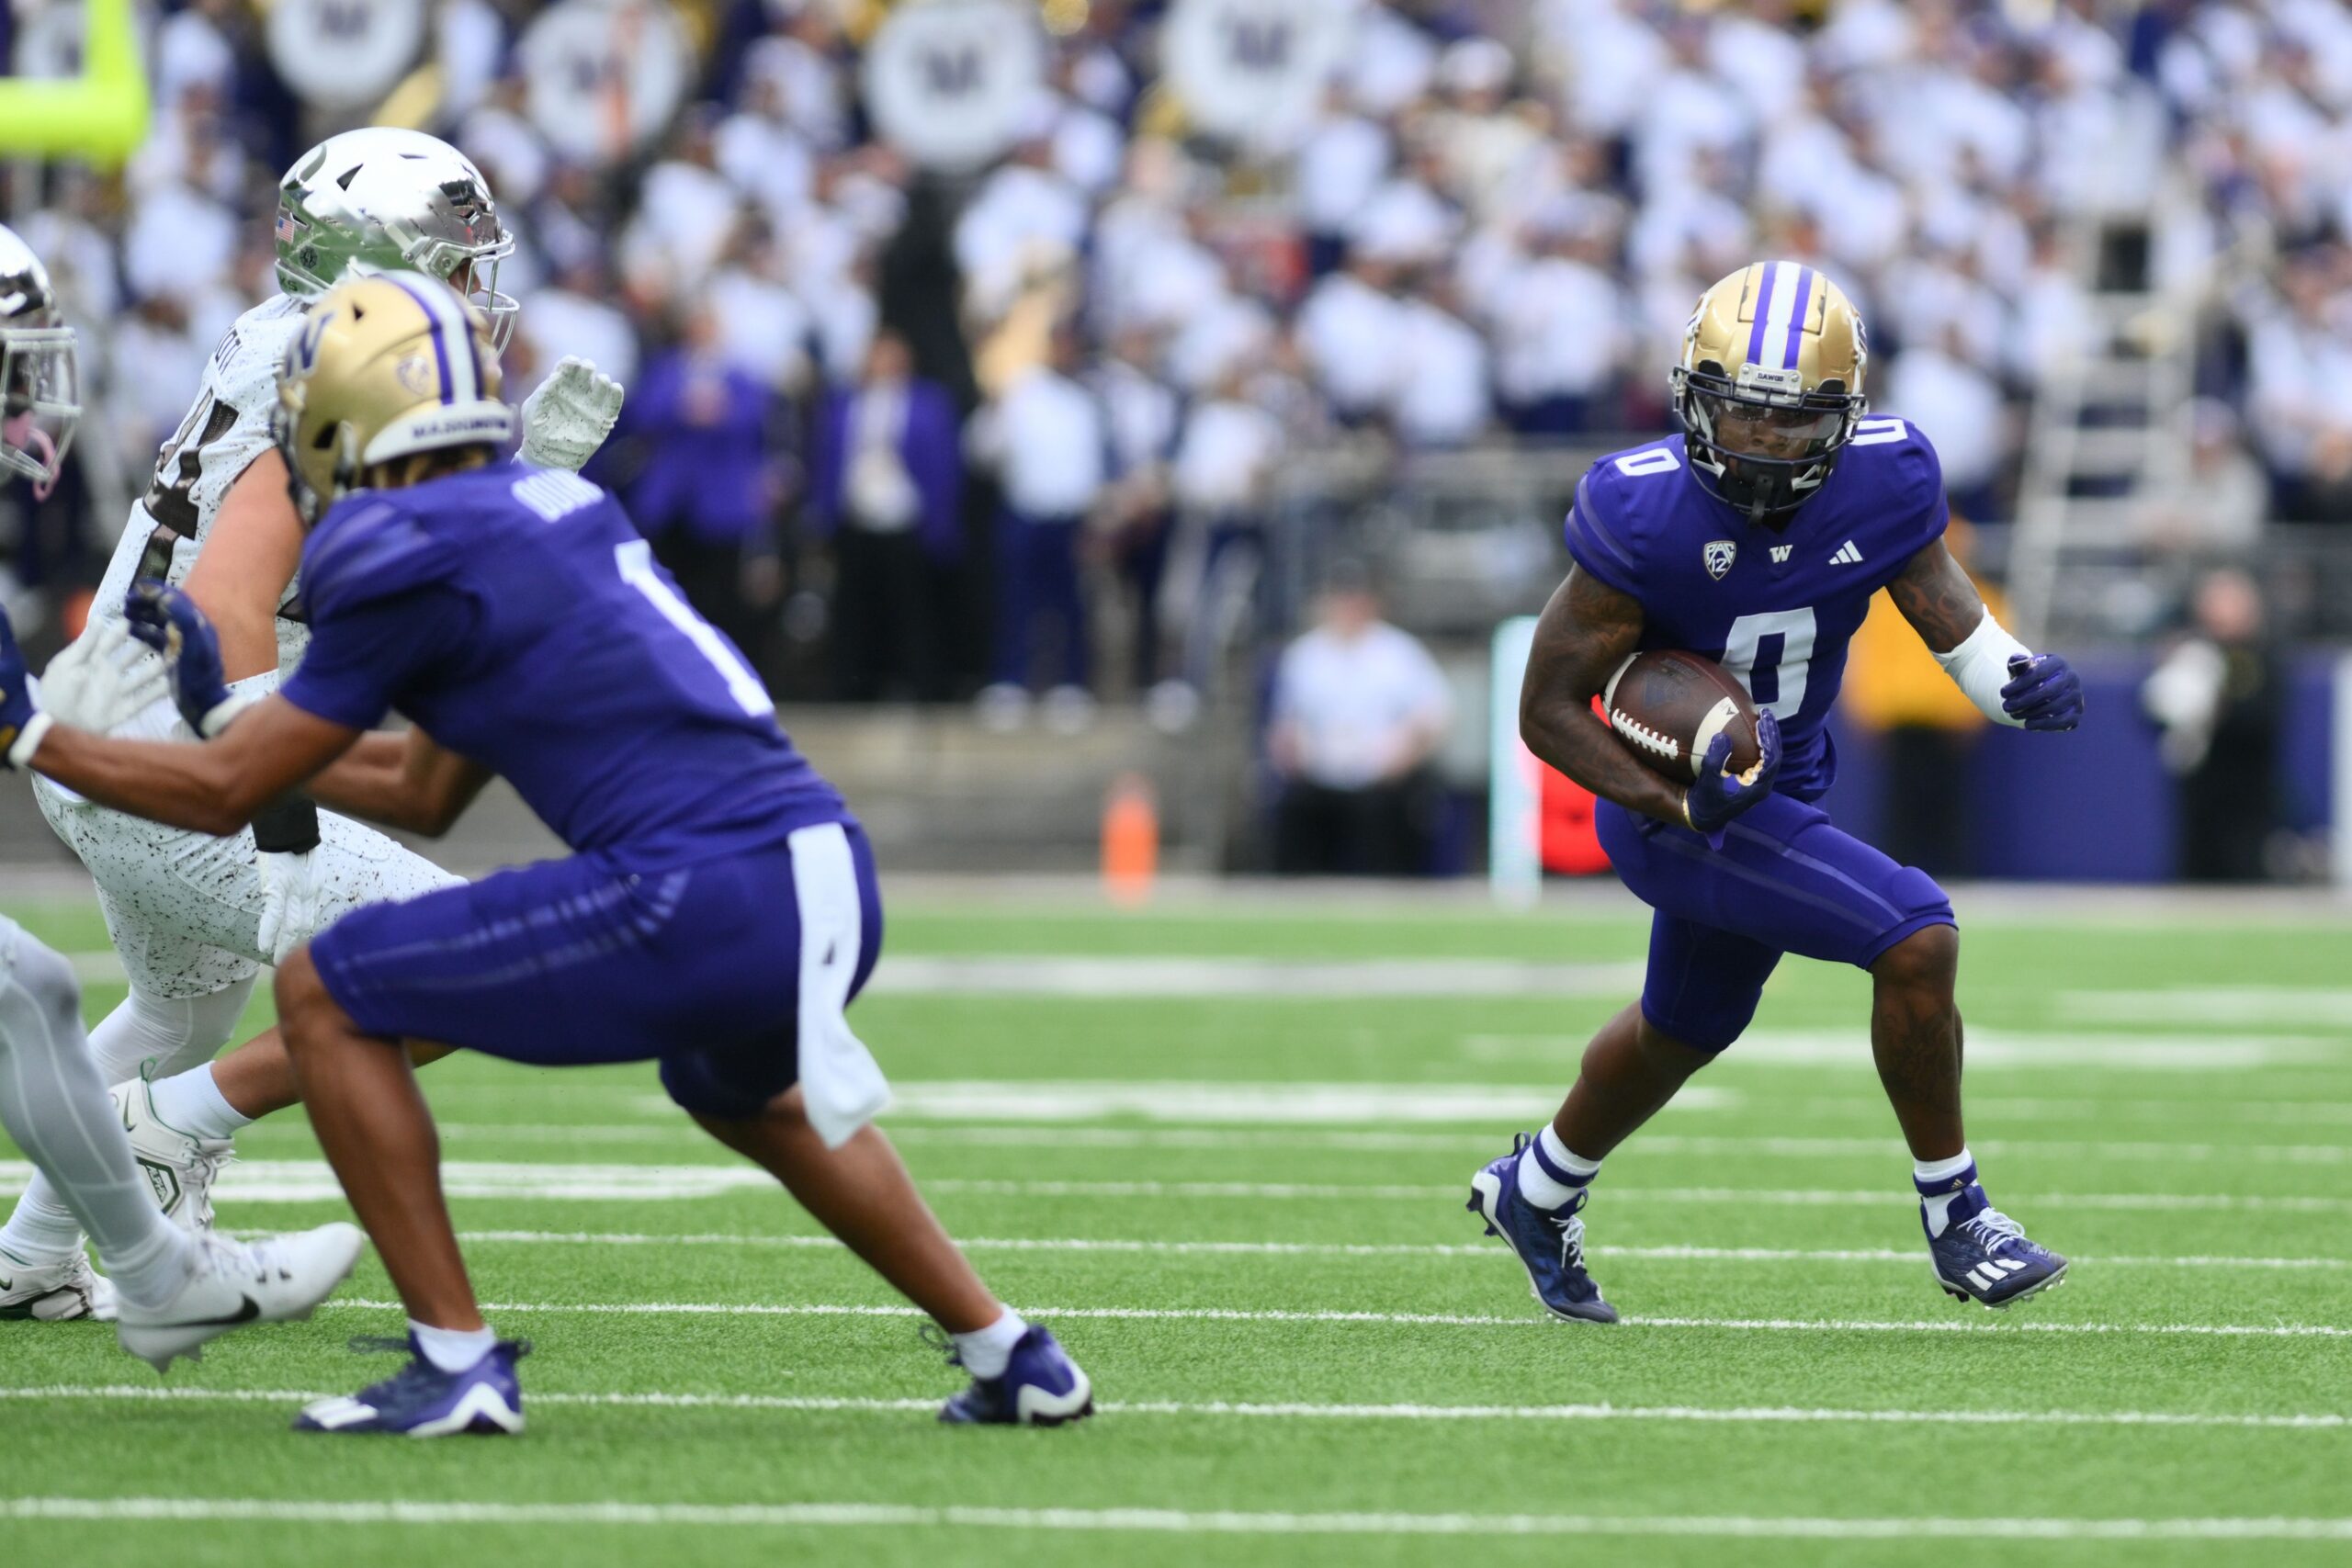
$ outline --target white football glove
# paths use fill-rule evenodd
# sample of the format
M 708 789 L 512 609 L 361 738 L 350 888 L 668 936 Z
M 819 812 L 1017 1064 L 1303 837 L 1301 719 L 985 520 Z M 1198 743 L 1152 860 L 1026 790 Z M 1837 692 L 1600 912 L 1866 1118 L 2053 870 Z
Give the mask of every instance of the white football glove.
M 523 404 L 524 434 L 518 456 L 531 466 L 577 472 L 603 444 L 616 423 L 625 395 L 624 387 L 579 356 L 565 356 Z
M 326 898 L 316 852 L 263 852 L 256 855 L 266 900 L 257 932 L 257 944 L 273 966 L 282 964 L 289 954 L 314 936 Z
M 75 728 L 97 734 L 108 733 L 170 695 L 167 664 L 133 639 L 126 623 L 112 619 L 98 622 L 52 660 L 40 680 L 40 705 L 57 720 Z

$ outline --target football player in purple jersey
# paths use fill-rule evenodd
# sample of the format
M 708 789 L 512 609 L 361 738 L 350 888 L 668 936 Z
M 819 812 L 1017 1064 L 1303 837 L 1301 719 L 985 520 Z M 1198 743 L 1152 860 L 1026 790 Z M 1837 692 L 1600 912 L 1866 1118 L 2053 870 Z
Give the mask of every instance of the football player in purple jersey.
M 1925 436 L 1901 417 L 1867 415 L 1865 330 L 1845 292 L 1810 265 L 1772 261 L 1747 266 L 1707 289 L 1691 318 L 1669 388 L 1684 433 L 1600 459 L 1581 481 L 1565 526 L 1573 566 L 1541 616 L 1521 693 L 1521 734 L 1532 752 L 1597 795 L 1600 837 L 1622 879 L 1654 912 L 1645 990 L 1588 1044 L 1580 1075 L 1551 1124 L 1476 1175 L 1470 1205 L 1521 1258 L 1539 1302 L 1558 1316 L 1608 1323 L 1617 1316 L 1584 1266 L 1582 1211 L 1602 1159 L 1747 1029 L 1770 972 L 1786 953 L 1859 965 L 1872 976 L 1871 1050 L 1915 1164 L 1915 1183 L 1936 1280 L 1952 1295 L 1998 1308 L 2060 1282 L 2068 1265 L 1990 1204 L 1967 1146 L 1961 1097 L 1962 1021 L 1953 998 L 1959 942 L 1951 902 L 1933 880 L 1839 829 L 1814 803 L 1830 787 L 1837 759 L 1826 720 L 1872 593 L 1884 588 L 1953 680 L 1996 723 L 2041 730 L 2073 729 L 2084 712 L 2080 680 L 2059 655 L 2032 653 L 1999 625 L 1942 541 L 1949 513 L 1937 457 Z M 1717 660 L 1745 685 L 1758 710 L 1759 762 L 1743 775 L 1727 772 L 1730 736 L 1718 736 L 1686 788 L 1641 764 L 1591 710 L 1591 699 L 1632 655 L 1678 648 Z
M 522 1430 L 517 1347 L 484 1324 L 445 1207 L 434 1125 L 411 1073 L 412 1042 L 550 1066 L 658 1061 L 666 1091 L 718 1141 L 770 1169 L 817 1218 L 946 1330 L 972 1383 L 941 1412 L 951 1422 L 1056 1424 L 1091 1411 L 1090 1382 L 1054 1340 L 990 1295 L 931 1213 L 873 1117 L 888 1100 L 887 1084 L 844 1016 L 879 954 L 881 909 L 871 846 L 837 792 L 796 751 L 741 654 L 688 606 L 615 500 L 569 471 L 496 458 L 513 426 L 482 318 L 439 278 L 394 271 L 340 285 L 308 309 L 278 376 L 275 435 L 307 534 L 300 566 L 312 642 L 277 694 L 230 695 L 210 623 L 177 588 L 143 581 L 130 595 L 132 626 L 167 655 L 177 707 L 205 745 L 104 738 L 35 718 L 13 759 L 107 806 L 204 833 L 232 833 L 297 784 L 332 807 L 391 825 L 446 829 L 492 776 L 503 776 L 573 852 L 570 856 L 352 912 L 282 960 L 275 982 L 280 1023 L 312 1126 L 408 1310 L 410 1363 L 390 1380 L 304 1411 L 301 1430 L 422 1435 Z M 395 707 L 418 727 L 402 736 L 370 732 Z

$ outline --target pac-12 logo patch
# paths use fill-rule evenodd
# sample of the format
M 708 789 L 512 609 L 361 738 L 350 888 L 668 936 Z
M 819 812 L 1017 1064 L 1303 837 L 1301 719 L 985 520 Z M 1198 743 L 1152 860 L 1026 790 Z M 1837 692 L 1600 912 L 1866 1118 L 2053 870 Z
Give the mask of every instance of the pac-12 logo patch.
M 1736 542 L 1729 539 L 1716 539 L 1706 543 L 1702 547 L 1702 559 L 1706 570 L 1713 580 L 1721 581 L 1733 566 L 1736 554 Z

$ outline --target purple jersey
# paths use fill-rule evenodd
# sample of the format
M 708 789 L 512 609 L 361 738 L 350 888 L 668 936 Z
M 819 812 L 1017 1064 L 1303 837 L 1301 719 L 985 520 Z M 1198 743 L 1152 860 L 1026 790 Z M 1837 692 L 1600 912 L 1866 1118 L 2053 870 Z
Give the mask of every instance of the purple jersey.
M 1717 660 L 1780 721 L 1785 752 L 1776 789 L 1804 802 L 1820 797 L 1833 782 L 1836 760 L 1825 720 L 1840 687 L 1849 643 L 1866 615 L 1871 596 L 1945 531 L 1949 514 L 1938 459 L 1926 439 L 1900 417 L 1864 418 L 1831 477 L 1779 532 L 1752 523 L 1694 482 L 1679 434 L 1601 459 L 1584 477 L 1566 523 L 1566 542 L 1577 567 L 1639 603 L 1645 621 L 1641 649 L 1681 649 Z
M 777 724 L 766 692 L 736 649 L 689 607 L 614 498 L 572 474 L 503 462 L 401 490 L 359 493 L 335 505 L 307 538 L 300 568 L 312 644 L 283 693 L 297 706 L 336 724 L 368 728 L 395 708 L 446 747 L 506 777 L 547 825 L 575 851 L 601 851 L 635 868 L 658 870 L 776 844 L 799 827 L 850 819 L 841 797 L 800 756 Z

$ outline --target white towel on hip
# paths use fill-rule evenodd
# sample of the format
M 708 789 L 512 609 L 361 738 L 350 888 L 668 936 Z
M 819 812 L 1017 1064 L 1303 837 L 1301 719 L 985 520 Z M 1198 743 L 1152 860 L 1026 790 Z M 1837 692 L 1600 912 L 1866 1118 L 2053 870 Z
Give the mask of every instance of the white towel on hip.
M 843 825 L 833 823 L 800 829 L 788 837 L 801 932 L 798 1007 L 798 1073 L 809 1122 L 829 1148 L 839 1148 L 888 1105 L 890 1095 L 887 1079 L 868 1049 L 851 1030 L 845 1013 L 862 950 L 862 911 L 855 866 Z

